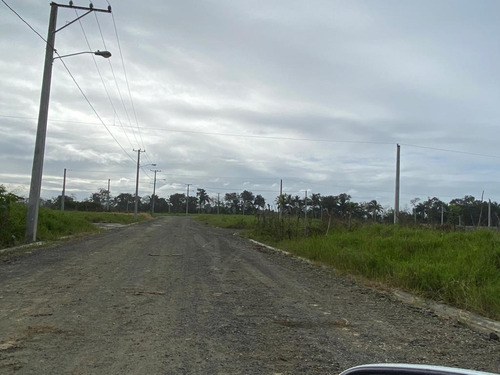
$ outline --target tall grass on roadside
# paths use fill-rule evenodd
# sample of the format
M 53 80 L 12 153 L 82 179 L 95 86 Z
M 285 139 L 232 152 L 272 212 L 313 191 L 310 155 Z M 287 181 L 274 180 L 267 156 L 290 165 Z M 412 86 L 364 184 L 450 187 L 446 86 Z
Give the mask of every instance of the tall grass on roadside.
M 254 215 L 234 215 L 222 214 L 218 215 L 212 214 L 200 214 L 198 215 L 189 215 L 196 217 L 200 221 L 211 226 L 216 227 L 222 228 L 245 229 L 253 229 L 257 221 Z
M 41 207 L 39 213 L 37 235 L 37 240 L 45 241 L 57 239 L 66 236 L 78 234 L 95 232 L 99 229 L 92 223 L 103 222 L 111 222 L 115 223 L 128 224 L 133 222 L 133 216 L 130 214 L 98 212 L 68 211 L 62 211 L 47 209 Z M 0 223 L 0 248 L 19 245 L 24 243 L 26 212 L 26 206 L 20 203 L 10 204 L 8 217 Z M 141 214 L 137 217 L 139 221 L 145 220 L 148 215 Z
M 318 236 L 291 241 L 287 240 L 281 242 L 279 246 L 295 254 L 314 260 L 331 265 L 340 270 L 365 277 L 378 282 L 416 292 L 424 296 L 496 318 L 500 318 L 500 234 L 486 230 L 471 232 L 447 232 L 430 229 L 380 225 L 365 225 L 351 231 L 341 227 L 334 228 L 328 236 Z

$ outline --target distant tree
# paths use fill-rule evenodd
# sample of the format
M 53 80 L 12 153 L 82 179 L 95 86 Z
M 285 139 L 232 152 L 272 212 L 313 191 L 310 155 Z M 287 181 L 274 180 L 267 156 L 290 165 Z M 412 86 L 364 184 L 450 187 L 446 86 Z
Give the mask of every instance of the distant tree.
M 185 212 L 186 210 L 186 195 L 177 193 L 175 194 L 170 195 L 169 201 L 171 206 L 171 212 L 174 213 L 178 213 Z
M 132 194 L 128 193 L 122 193 L 112 199 L 113 208 L 120 212 L 133 212 L 134 210 L 134 202 L 135 198 Z
M 140 198 L 138 210 L 141 212 L 151 212 L 152 196 L 148 195 L 146 195 Z
M 168 213 L 169 211 L 169 202 L 164 198 L 159 198 L 155 197 L 155 202 L 154 211 L 157 213 Z
M 104 210 L 107 208 L 108 200 L 110 196 L 108 190 L 101 188 L 96 192 L 91 194 L 91 196 L 85 201 L 84 202 L 83 206 L 85 206 L 85 210 L 97 211 Z
M 326 209 L 330 215 L 337 213 L 338 200 L 337 196 L 328 195 L 330 196 L 326 196 L 322 197 L 322 203 L 323 209 Z
M 424 222 L 431 224 L 441 224 L 441 214 L 443 209 L 444 215 L 444 220 L 446 221 L 447 204 L 440 200 L 436 197 L 430 198 L 430 197 L 425 201 L 420 203 L 415 207 L 415 211 L 418 217 Z
M 197 195 L 199 206 L 199 211 L 202 212 L 203 212 L 206 204 L 210 202 L 210 198 L 205 189 L 199 188 L 197 190 Z
M 375 222 L 380 211 L 381 213 L 382 209 L 382 206 L 376 201 L 378 200 L 373 200 L 369 202 L 368 202 L 366 206 L 366 208 L 370 215 L 373 222 Z
M 311 203 L 313 215 L 315 217 L 319 217 L 321 216 L 322 208 L 322 198 L 321 194 L 317 193 L 315 193 L 311 195 Z
M 188 212 L 191 213 L 196 213 L 197 211 L 198 203 L 198 199 L 199 198 L 190 196 L 189 199 L 188 208 Z
M 451 200 L 449 204 L 458 207 L 453 210 L 458 211 L 459 217 L 459 224 L 466 226 L 473 226 L 477 225 L 479 219 L 481 208 L 481 202 L 470 195 L 467 195 L 463 198 L 459 198 Z
M 345 193 L 344 193 L 337 195 L 337 209 L 338 213 L 341 218 L 346 219 L 352 209 L 350 203 L 351 196 Z
M 235 192 L 231 193 L 226 193 L 224 199 L 224 203 L 226 208 L 228 212 L 235 214 L 238 213 L 240 205 L 240 199 L 239 195 Z
M 257 195 L 254 200 L 254 207 L 261 210 L 265 208 L 265 204 L 266 204 L 264 197 L 261 195 Z
M 244 190 L 240 195 L 240 197 L 242 205 L 242 212 L 244 215 L 246 211 L 249 210 L 253 211 L 255 198 L 254 194 L 250 191 Z

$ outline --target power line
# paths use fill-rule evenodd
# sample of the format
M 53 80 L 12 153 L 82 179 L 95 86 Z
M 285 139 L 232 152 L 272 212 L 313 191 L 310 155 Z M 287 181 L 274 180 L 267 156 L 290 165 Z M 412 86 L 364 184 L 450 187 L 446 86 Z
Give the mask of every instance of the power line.
M 60 60 L 70 76 L 82 95 L 85 99 L 101 123 L 125 154 L 133 161 L 134 161 L 134 159 L 123 147 L 117 139 L 108 128 L 103 120 L 82 89 L 69 69 L 62 58 L 59 55 L 56 50 L 56 54 L 60 57 L 59 60 Z
M 92 58 L 104 89 L 110 104 L 113 110 L 114 114 L 118 117 L 118 121 L 123 128 L 121 121 L 118 115 L 115 107 L 109 93 L 98 65 L 94 55 L 92 55 Z M 79 20 L 80 26 L 89 50 L 92 50 L 90 43 L 88 39 L 82 22 Z M 103 36 L 102 31 L 98 22 L 97 13 L 94 12 L 100 33 L 103 44 L 105 50 L 107 50 L 106 44 Z M 133 147 L 132 143 L 131 143 L 127 133 L 123 130 L 127 139 L 132 147 Z M 78 17 L 78 11 L 75 8 L 75 13 Z M 109 58 L 108 61 L 109 63 Z M 115 80 L 116 82 L 116 77 Z
M 53 46 L 51 46 L 59 58 L 66 70 L 81 93 L 93 111 L 100 121 L 101 123 L 119 146 L 125 153 L 128 156 L 133 160 L 134 160 L 126 151 L 121 145 L 111 132 L 102 119 L 88 98 L 85 94 L 73 75 L 65 63 L 61 56 Z M 0 0 L 24 23 L 37 35 L 47 44 L 48 44 L 47 40 L 39 33 L 17 12 L 4 0 Z
M 400 143 L 401 145 L 409 147 L 413 147 L 417 148 L 426 149 L 444 152 L 448 152 L 461 154 L 468 155 L 485 157 L 494 158 L 500 158 L 500 156 L 489 155 L 477 153 L 475 153 L 463 151 L 454 150 L 439 148 L 425 146 L 421 146 L 417 145 Z
M 112 63 L 110 59 L 107 59 L 108 62 L 110 67 L 115 84 L 116 87 L 118 91 L 121 102 L 125 109 L 126 110 L 118 83 L 118 81 L 115 74 Z M 133 145 L 130 139 L 128 133 L 126 132 L 121 120 L 113 104 L 112 105 L 114 113 L 117 118 L 120 125 L 130 145 L 133 149 Z M 107 49 L 106 44 L 102 30 L 99 21 L 97 14 L 98 13 L 94 13 L 96 21 L 103 43 L 106 51 Z M 110 101 L 111 103 L 111 97 L 110 99 L 109 97 Z M 127 112 L 127 116 L 128 118 L 128 114 Z M 109 1 L 108 4 L 109 6 Z
M 272 136 L 250 135 L 246 134 L 224 133 L 208 132 L 189 130 L 183 130 L 152 127 L 143 127 L 143 129 L 170 132 L 207 135 L 245 138 L 277 140 L 302 141 L 312 142 L 333 143 L 367 144 L 390 145 L 394 145 L 397 143 L 391 142 L 356 141 L 348 140 L 316 139 L 310 138 L 283 137 L 277 136 Z M 456 153 L 467 155 L 500 159 L 500 156 L 496 155 L 485 154 L 456 150 L 409 144 L 399 142 L 399 144 L 403 146 L 434 150 L 436 151 Z M 99 123 L 95 123 L 63 120 L 51 119 L 54 122 L 63 122 L 96 125 L 100 125 Z M 7 118 L 29 119 L 36 120 L 36 118 L 18 116 L 0 115 L 0 117 Z M 107 125 L 111 127 L 116 125 Z
M 24 23 L 37 35 L 47 44 L 47 42 L 45 38 L 39 33 L 18 13 L 4 0 L 1 0 L 23 23 Z
M 145 147 L 136 113 L 134 104 L 131 93 L 130 86 L 125 66 L 125 64 L 121 47 L 121 44 L 119 36 L 115 18 L 113 12 L 111 15 L 112 17 L 118 48 L 120 55 L 121 62 L 129 98 L 131 104 L 132 110 L 134 116 L 137 129 L 141 143 L 142 147 L 145 148 Z M 145 155 L 149 162 L 151 163 L 151 160 L 148 155 Z M 128 117 L 128 112 L 127 115 Z

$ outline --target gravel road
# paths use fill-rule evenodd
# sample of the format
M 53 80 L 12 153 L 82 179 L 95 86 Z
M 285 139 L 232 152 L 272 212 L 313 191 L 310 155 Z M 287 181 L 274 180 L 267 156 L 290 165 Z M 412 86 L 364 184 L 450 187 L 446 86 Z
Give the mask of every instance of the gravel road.
M 87 238 L 71 240 L 26 254 L 0 258 L 0 374 L 33 374 L 335 374 L 354 365 L 377 362 L 403 362 L 437 364 L 500 372 L 500 343 L 457 322 L 440 318 L 430 312 L 392 300 L 385 294 L 357 285 L 329 269 L 312 265 L 284 254 L 261 247 L 235 235 L 233 231 L 209 228 L 187 217 L 163 217 L 149 222 L 113 230 Z

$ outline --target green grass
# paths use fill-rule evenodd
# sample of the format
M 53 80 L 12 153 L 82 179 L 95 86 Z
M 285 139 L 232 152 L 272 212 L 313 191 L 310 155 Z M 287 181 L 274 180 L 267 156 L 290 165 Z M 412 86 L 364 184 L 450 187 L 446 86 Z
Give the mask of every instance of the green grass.
M 365 225 L 350 231 L 343 228 L 336 228 L 327 236 L 317 236 L 295 240 L 285 240 L 278 243 L 279 247 L 297 255 L 329 265 L 347 273 L 358 275 L 375 282 L 417 293 L 426 297 L 485 315 L 500 320 L 500 234 L 487 230 L 471 232 L 446 232 L 429 229 L 381 225 Z
M 198 220 L 208 225 L 215 227 L 223 228 L 246 229 L 254 229 L 258 220 L 252 215 L 231 215 L 223 214 L 219 215 L 211 214 L 200 214 L 198 215 L 192 215 Z
M 500 233 L 487 230 L 481 230 L 469 232 L 447 231 L 418 227 L 408 227 L 378 224 L 354 225 L 349 229 L 344 225 L 338 224 L 330 228 L 329 235 L 325 235 L 326 231 L 320 232 L 318 223 L 314 223 L 310 231 L 316 235 L 303 237 L 303 220 L 297 226 L 291 221 L 292 236 L 282 236 L 288 225 L 285 220 L 285 227 L 277 225 L 276 220 L 269 220 L 264 224 L 253 216 L 227 215 L 201 215 L 197 217 L 203 222 L 218 227 L 246 229 L 244 235 L 288 251 L 296 255 L 331 266 L 342 272 L 361 277 L 365 280 L 375 284 L 398 288 L 435 300 L 500 320 Z
M 107 222 L 125 224 L 133 223 L 133 217 L 131 214 L 96 212 L 68 211 L 62 211 L 40 208 L 38 220 L 37 241 L 43 241 L 54 240 L 63 237 L 73 235 L 96 232 L 100 230 L 92 223 Z M 26 206 L 19 204 L 13 204 L 4 216 L 0 226 L 0 248 L 24 244 L 26 212 Z M 140 214 L 137 220 L 142 221 L 147 219 L 148 215 Z

